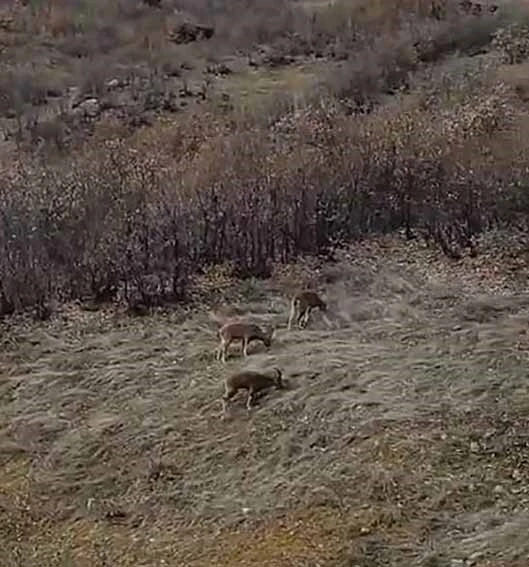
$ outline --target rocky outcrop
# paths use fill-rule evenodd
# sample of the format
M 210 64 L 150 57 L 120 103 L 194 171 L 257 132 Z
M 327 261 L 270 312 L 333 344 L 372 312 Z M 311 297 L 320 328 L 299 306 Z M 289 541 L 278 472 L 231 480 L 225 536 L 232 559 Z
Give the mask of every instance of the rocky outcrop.
M 101 106 L 99 101 L 96 97 L 86 99 L 79 103 L 73 108 L 74 114 L 79 115 L 91 118 L 95 118 L 100 114 L 101 110 Z
M 212 38 L 215 32 L 214 27 L 190 22 L 181 22 L 172 29 L 168 36 L 169 40 L 177 44 L 185 44 L 200 40 L 207 40 Z

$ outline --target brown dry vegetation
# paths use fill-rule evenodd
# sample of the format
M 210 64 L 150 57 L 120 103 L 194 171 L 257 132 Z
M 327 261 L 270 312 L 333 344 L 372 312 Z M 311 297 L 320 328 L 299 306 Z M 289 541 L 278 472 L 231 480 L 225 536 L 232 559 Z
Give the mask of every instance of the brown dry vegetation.
M 0 399 L 0 565 L 313 566 L 517 567 L 527 564 L 527 351 L 527 285 L 529 17 L 523 2 L 500 2 L 497 12 L 466 13 L 452 0 L 338 0 L 331 2 L 164 0 L 158 2 L 41 1 L 0 5 L 0 125 L 5 139 L 0 144 L 0 311 L 3 316 Z M 220 421 L 223 374 L 242 367 L 236 352 L 225 369 L 214 361 L 215 333 L 204 307 L 212 307 L 281 327 L 270 355 L 255 346 L 249 364 L 262 369 L 274 364 L 286 369 L 287 391 L 269 393 L 252 416 Z M 317 316 L 306 331 L 285 333 L 289 294 L 302 284 L 323 289 L 332 309 L 330 329 Z M 184 43 L 195 23 L 215 30 L 212 37 Z M 132 314 L 152 313 L 150 318 L 125 318 L 122 305 Z
M 15 123 L 16 154 L 6 141 L 3 164 L 0 282 L 1 313 L 37 306 L 38 313 L 48 313 L 50 302 L 91 297 L 106 300 L 117 297 L 151 306 L 188 298 L 189 283 L 198 267 L 232 263 L 235 276 L 268 276 L 273 262 L 288 262 L 305 253 L 330 255 L 336 247 L 367 234 L 400 230 L 436 241 L 449 256 L 458 257 L 485 228 L 525 223 L 527 204 L 525 177 L 527 158 L 523 137 L 526 120 L 523 79 L 506 81 L 507 67 L 524 66 L 524 18 L 511 7 L 478 17 L 463 14 L 449 1 L 440 15 L 427 1 L 389 4 L 338 3 L 312 11 L 300 3 L 239 7 L 246 46 L 228 24 L 232 13 L 194 5 L 195 16 L 217 30 L 211 39 L 177 46 L 170 40 L 179 24 L 170 4 L 158 8 L 124 3 L 105 7 L 94 3 L 91 13 L 81 17 L 74 2 L 65 1 L 62 12 L 54 3 L 26 6 L 5 33 L 12 39 L 33 31 L 37 36 L 29 43 L 16 42 L 5 51 L 5 126 Z M 133 26 L 129 39 L 115 32 L 115 44 L 97 58 L 64 54 L 62 40 L 84 41 L 100 50 L 104 26 Z M 93 65 L 98 65 L 98 83 L 58 98 L 59 113 L 54 114 L 44 75 L 76 82 L 88 81 Z M 182 68 L 203 78 L 201 89 L 191 88 L 189 76 L 176 77 L 159 62 L 169 48 L 169 60 L 187 62 Z M 286 82 L 287 71 L 272 83 L 273 66 L 294 69 L 294 77 L 315 73 L 316 80 Z M 242 105 L 231 93 L 268 80 L 269 91 L 256 96 L 247 91 Z M 60 33 L 53 27 L 57 13 L 79 22 L 77 27 L 66 26 Z M 54 66 L 37 64 L 37 56 L 52 52 L 58 57 Z M 231 48 L 231 75 L 209 69 L 225 66 Z M 152 25 L 158 42 L 145 41 L 146 24 Z M 246 52 L 253 65 L 234 72 Z M 124 76 L 112 72 L 125 65 L 133 66 Z M 128 50 L 134 48 L 145 58 L 137 61 Z M 39 108 L 48 118 L 39 122 Z M 32 73 L 24 56 L 35 64 Z
M 134 320 L 68 309 L 54 322 L 5 327 L 2 388 L 2 480 L 0 492 L 4 565 L 179 565 L 191 566 L 302 565 L 448 566 L 471 558 L 472 565 L 516 564 L 516 560 L 527 557 L 527 414 L 529 399 L 527 372 L 529 297 L 505 270 L 493 271 L 498 260 L 468 259 L 459 267 L 416 243 L 412 248 L 397 239 L 373 240 L 342 254 L 337 265 L 308 264 L 293 274 L 319 273 L 313 284 L 325 287 L 329 300 L 331 328 L 316 314 L 308 330 L 286 332 L 288 274 L 278 273 L 272 281 L 231 284 L 228 299 L 234 310 L 259 322 L 279 325 L 278 336 L 269 354 L 256 344 L 246 367 L 264 369 L 275 364 L 285 369 L 287 390 L 270 392 L 248 418 L 243 398 L 233 404 L 231 419 L 221 421 L 222 378 L 242 366 L 236 348 L 226 367 L 214 360 L 215 330 L 202 310 L 187 315 L 175 313 Z M 519 272 L 527 279 L 527 266 Z

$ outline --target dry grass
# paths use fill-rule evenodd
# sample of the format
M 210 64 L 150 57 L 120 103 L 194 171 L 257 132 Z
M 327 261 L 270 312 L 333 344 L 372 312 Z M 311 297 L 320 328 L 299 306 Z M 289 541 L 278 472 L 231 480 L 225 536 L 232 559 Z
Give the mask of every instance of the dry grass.
M 511 257 L 491 258 L 485 242 L 478 257 L 454 264 L 418 244 L 373 239 L 340 254 L 337 264 L 278 269 L 271 280 L 232 282 L 232 270 L 214 268 L 195 296 L 191 269 L 186 290 L 192 299 L 226 297 L 219 310 L 280 326 L 270 353 L 254 345 L 249 360 L 242 360 L 236 345 L 226 367 L 214 360 L 215 330 L 206 311 L 157 313 L 152 318 L 128 319 L 112 310 L 94 313 L 62 306 L 47 323 L 3 322 L 0 332 L 0 566 L 520 567 L 527 564 L 529 384 L 527 378 L 529 299 L 523 254 L 507 245 Z M 233 220 L 249 218 L 247 227 L 270 227 L 265 213 L 259 224 L 252 208 L 233 208 L 239 197 L 276 195 L 276 187 L 294 204 L 298 189 L 380 188 L 381 200 L 365 215 L 389 214 L 400 196 L 399 174 L 419 205 L 442 188 L 449 203 L 453 188 L 414 164 L 445 162 L 460 168 L 462 186 L 479 195 L 477 208 L 486 220 L 513 187 L 512 210 L 525 210 L 522 199 L 527 161 L 527 63 L 506 64 L 495 50 L 474 57 L 487 46 L 496 21 L 437 23 L 428 21 L 429 0 L 310 2 L 320 4 L 312 32 L 305 18 L 294 19 L 286 3 L 245 7 L 240 27 L 232 26 L 232 12 L 214 14 L 219 38 L 203 46 L 172 46 L 158 30 L 168 22 L 143 6 L 120 15 L 117 5 L 99 3 L 78 25 L 73 2 L 66 0 L 56 9 L 48 2 L 21 21 L 27 27 L 9 36 L 14 50 L 5 50 L 17 78 L 14 96 L 9 81 L 1 84 L 4 100 L 32 106 L 37 94 L 65 90 L 71 80 L 92 94 L 104 91 L 107 79 L 132 76 L 134 89 L 157 93 L 169 88 L 145 70 L 156 67 L 167 72 L 169 63 L 186 77 L 170 76 L 172 90 L 230 53 L 235 64 L 254 56 L 255 42 L 277 51 L 278 55 L 302 52 L 306 43 L 323 57 L 272 70 L 260 63 L 257 71 L 246 67 L 215 81 L 216 94 L 229 92 L 234 114 L 214 115 L 213 107 L 152 119 L 152 126 L 135 130 L 122 162 L 112 161 L 102 142 L 130 134 L 128 123 L 114 113 L 95 127 L 85 153 L 61 158 L 62 168 L 41 170 L 41 162 L 26 161 L 28 187 L 13 185 L 14 197 L 3 218 L 13 220 L 27 205 L 27 241 L 14 239 L 4 253 L 3 286 L 9 279 L 14 294 L 41 289 L 50 299 L 84 295 L 89 268 L 92 276 L 114 277 L 117 265 L 126 281 L 142 273 L 125 256 L 129 247 L 120 224 L 137 212 L 136 196 L 148 196 L 161 208 L 146 209 L 155 221 L 143 236 L 187 246 L 174 261 L 200 264 L 199 227 L 163 234 L 163 206 L 205 196 L 218 187 Z M 249 417 L 242 401 L 231 406 L 232 419 L 221 421 L 221 396 L 225 374 L 245 367 L 285 369 L 287 390 L 269 392 Z M 301 281 L 324 289 L 331 308 L 329 325 L 317 313 L 307 330 L 287 333 L 288 296 Z M 59 227 L 74 227 L 87 214 L 75 237 L 56 229 L 63 240 L 51 241 L 42 227 L 43 242 L 55 256 L 48 256 L 38 247 L 26 258 L 30 277 L 14 261 L 34 242 L 35 219 L 49 222 L 54 237 L 54 214 L 65 214 Z M 394 177 L 376 177 L 386 146 L 399 147 L 402 169 Z M 318 107 L 292 112 L 293 98 L 319 98 L 319 87 L 335 93 Z M 335 98 L 382 106 L 369 116 L 352 116 Z M 34 77 L 22 63 L 44 61 L 52 48 L 60 55 L 55 65 Z M 419 11 L 418 30 L 402 28 L 402 10 Z M 211 2 L 178 2 L 201 20 Z M 380 38 L 366 49 L 351 22 Z M 116 197 L 116 226 L 101 222 L 109 209 L 106 199 Z M 173 224 L 191 223 L 199 209 L 182 209 Z M 35 211 L 42 212 L 41 201 L 49 202 L 50 214 L 33 216 L 30 188 L 35 188 Z M 167 257 L 146 268 L 146 276 L 171 265 Z M 145 263 L 163 258 L 157 249 L 146 246 Z M 337 231 L 362 224 L 354 215 L 335 228 Z M 273 106 L 289 108 L 282 120 L 273 121 Z M 92 50 L 108 52 L 104 60 L 90 61 Z M 121 209 L 120 190 L 130 191 L 131 200 Z M 264 120 L 245 119 L 244 110 L 255 110 Z M 501 171 L 521 171 L 511 185 Z M 75 267 L 75 278 L 50 266 Z M 293 217 L 287 206 L 270 213 Z M 129 177 L 114 175 L 116 162 Z M 217 233 L 211 236 L 210 251 L 216 251 Z M 233 235 L 248 232 L 234 223 Z
M 313 92 L 318 80 L 318 75 L 332 67 L 329 63 L 323 64 L 313 63 L 296 66 L 289 66 L 285 68 L 274 70 L 261 69 L 239 74 L 223 81 L 220 86 L 224 92 L 228 93 L 237 104 L 237 107 L 243 110 L 252 109 L 280 97 L 294 97 L 299 96 L 302 101 L 305 93 Z
M 331 329 L 316 314 L 307 331 L 286 332 L 287 298 L 276 279 L 266 284 L 240 284 L 232 308 L 257 320 L 281 325 L 269 355 L 255 345 L 247 366 L 261 368 L 276 364 L 286 369 L 288 390 L 268 394 L 248 418 L 242 403 L 233 405 L 231 420 L 220 419 L 223 375 L 244 365 L 236 348 L 226 367 L 214 361 L 215 334 L 204 310 L 187 317 L 175 314 L 137 320 L 68 310 L 60 320 L 27 328 L 14 327 L 5 334 L 1 388 L 0 466 L 0 524 L 5 545 L 2 565 L 184 565 L 188 566 L 299 565 L 450 565 L 450 560 L 472 557 L 476 565 L 516 565 L 515 560 L 527 556 L 527 462 L 529 455 L 525 437 L 529 399 L 527 369 L 529 298 L 492 271 L 481 280 L 485 267 L 469 261 L 455 270 L 420 248 L 411 255 L 399 244 L 376 249 L 371 242 L 356 250 L 354 268 L 344 255 L 340 265 L 323 266 L 320 277 L 331 305 Z

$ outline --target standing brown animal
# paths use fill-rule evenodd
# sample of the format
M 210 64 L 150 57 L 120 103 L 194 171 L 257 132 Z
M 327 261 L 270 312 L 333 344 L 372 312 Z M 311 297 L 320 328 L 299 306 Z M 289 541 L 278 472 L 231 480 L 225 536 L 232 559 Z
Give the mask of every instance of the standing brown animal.
M 291 300 L 291 307 L 288 325 L 288 329 L 291 330 L 292 323 L 297 312 L 297 323 L 300 328 L 306 326 L 307 324 L 312 310 L 316 308 L 323 312 L 327 312 L 327 305 L 316 292 L 307 290 L 296 293 Z
M 218 331 L 220 343 L 216 351 L 216 359 L 226 363 L 226 354 L 229 346 L 234 340 L 241 340 L 243 354 L 246 358 L 248 355 L 247 349 L 250 342 L 257 340 L 262 341 L 266 348 L 270 348 L 275 329 L 271 326 L 267 331 L 263 331 L 258 325 L 245 322 L 230 322 L 223 325 Z
M 225 393 L 222 398 L 223 412 L 226 416 L 228 403 L 236 395 L 239 390 L 243 389 L 248 391 L 246 406 L 249 412 L 252 405 L 259 392 L 274 386 L 278 389 L 283 389 L 284 385 L 282 379 L 282 372 L 278 367 L 273 368 L 274 375 L 272 376 L 256 371 L 246 370 L 239 372 L 228 377 L 225 381 Z

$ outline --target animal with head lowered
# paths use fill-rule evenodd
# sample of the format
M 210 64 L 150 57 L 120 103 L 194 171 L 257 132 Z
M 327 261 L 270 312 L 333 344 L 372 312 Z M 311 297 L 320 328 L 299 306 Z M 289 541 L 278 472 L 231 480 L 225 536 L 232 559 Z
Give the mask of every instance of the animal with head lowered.
M 249 370 L 244 370 L 230 376 L 225 379 L 225 393 L 222 398 L 223 410 L 223 414 L 226 414 L 228 404 L 240 389 L 248 391 L 246 406 L 249 412 L 258 394 L 263 393 L 264 390 L 274 387 L 277 389 L 283 389 L 282 372 L 279 368 L 274 367 L 271 373 L 266 373 Z
M 316 308 L 323 312 L 327 312 L 327 305 L 317 292 L 309 290 L 305 290 L 295 294 L 291 300 L 291 306 L 288 324 L 288 329 L 291 330 L 293 320 L 297 316 L 297 323 L 300 328 L 306 327 L 311 313 Z
M 253 341 L 259 340 L 263 342 L 266 348 L 270 348 L 275 329 L 270 326 L 266 331 L 256 324 L 243 321 L 235 321 L 226 323 L 220 328 L 218 332 L 220 343 L 216 351 L 216 359 L 226 363 L 226 353 L 231 343 L 235 341 L 241 341 L 243 354 L 246 358 L 248 355 L 248 345 Z

